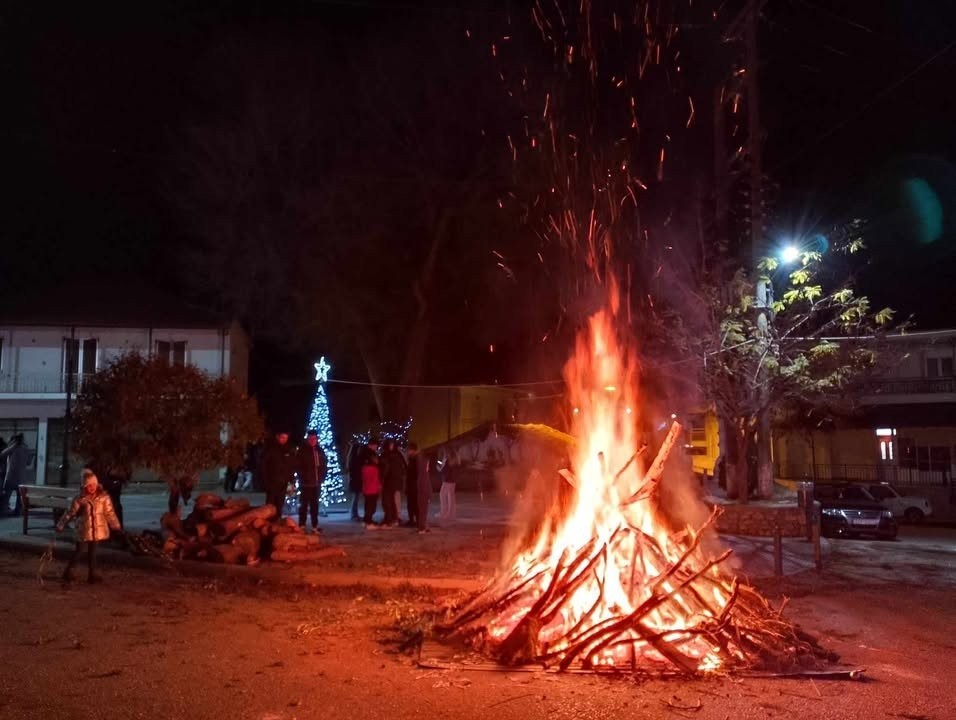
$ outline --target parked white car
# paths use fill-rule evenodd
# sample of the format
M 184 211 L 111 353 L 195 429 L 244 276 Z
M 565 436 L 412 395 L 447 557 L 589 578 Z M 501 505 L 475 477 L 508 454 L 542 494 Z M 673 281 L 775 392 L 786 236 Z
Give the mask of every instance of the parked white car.
M 869 484 L 868 489 L 871 495 L 886 508 L 892 512 L 894 517 L 898 519 L 902 518 L 908 522 L 915 523 L 921 522 L 932 514 L 932 507 L 930 501 L 925 497 L 901 494 L 894 486 L 888 483 Z

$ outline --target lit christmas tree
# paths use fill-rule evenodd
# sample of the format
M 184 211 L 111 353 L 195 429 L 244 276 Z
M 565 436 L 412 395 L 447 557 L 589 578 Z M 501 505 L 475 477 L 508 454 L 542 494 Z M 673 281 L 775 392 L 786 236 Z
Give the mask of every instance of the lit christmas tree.
M 343 473 L 335 444 L 328 400 L 325 386 L 331 367 L 323 356 L 315 365 L 317 389 L 306 427 L 307 431 L 313 429 L 317 432 L 319 445 L 325 453 L 328 464 L 327 472 L 322 486 L 320 500 L 321 505 L 326 507 L 343 503 L 346 499 Z

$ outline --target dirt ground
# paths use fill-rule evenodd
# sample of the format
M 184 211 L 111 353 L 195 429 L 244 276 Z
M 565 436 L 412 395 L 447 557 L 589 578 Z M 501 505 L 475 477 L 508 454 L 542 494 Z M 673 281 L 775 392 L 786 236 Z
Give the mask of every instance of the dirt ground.
M 45 568 L 43 585 L 38 581 L 39 559 L 24 554 L 0 554 L 0 718 L 12 720 L 94 718 L 216 718 L 268 720 L 337 716 L 350 718 L 566 718 L 638 717 L 643 718 L 853 718 L 956 719 L 952 679 L 956 673 L 956 604 L 952 546 L 948 539 L 921 558 L 938 572 L 911 570 L 899 577 L 876 572 L 887 563 L 879 543 L 857 543 L 835 551 L 832 567 L 823 577 L 809 573 L 765 590 L 791 596 L 789 615 L 853 665 L 866 668 L 870 682 L 847 682 L 716 678 L 694 681 L 644 681 L 509 671 L 441 671 L 420 669 L 413 658 L 398 651 L 399 626 L 407 625 L 439 598 L 431 593 L 406 589 L 385 593 L 361 587 L 325 591 L 218 583 L 106 567 L 104 585 L 62 587 L 55 579 L 58 567 Z

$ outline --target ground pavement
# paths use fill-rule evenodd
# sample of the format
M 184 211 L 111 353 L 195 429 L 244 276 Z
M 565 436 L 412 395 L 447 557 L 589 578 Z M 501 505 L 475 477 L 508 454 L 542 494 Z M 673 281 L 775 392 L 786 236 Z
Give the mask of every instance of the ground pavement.
M 854 667 L 865 667 L 870 682 L 785 681 L 734 677 L 683 681 L 637 681 L 510 670 L 425 670 L 398 644 L 446 599 L 460 596 L 454 585 L 476 582 L 495 567 L 509 517 L 500 499 L 464 496 L 460 522 L 422 537 L 407 529 L 367 532 L 343 517 L 328 517 L 325 534 L 350 552 L 341 567 L 312 569 L 313 578 L 338 574 L 352 579 L 348 586 L 271 583 L 244 567 L 234 576 L 194 578 L 117 565 L 104 567 L 105 586 L 63 585 L 56 581 L 61 565 L 41 563 L 38 550 L 49 541 L 50 531 L 37 524 L 38 547 L 14 552 L 0 548 L 0 665 L 0 720 L 54 720 L 158 718 L 229 720 L 296 720 L 334 715 L 356 720 L 420 718 L 523 720 L 542 718 L 694 718 L 699 720 L 904 718 L 908 720 L 955 720 L 951 680 L 956 671 L 956 605 L 956 531 L 905 530 L 901 542 L 833 541 L 824 573 L 808 570 L 757 585 L 775 601 L 789 596 L 788 614 Z M 163 500 L 129 497 L 128 525 L 153 523 Z M 365 579 L 417 576 L 450 581 L 448 588 L 415 582 L 385 587 L 366 584 Z M 17 520 L 0 520 L 4 544 L 19 534 Z M 760 542 L 740 554 L 761 556 Z M 280 566 L 279 574 L 297 572 Z

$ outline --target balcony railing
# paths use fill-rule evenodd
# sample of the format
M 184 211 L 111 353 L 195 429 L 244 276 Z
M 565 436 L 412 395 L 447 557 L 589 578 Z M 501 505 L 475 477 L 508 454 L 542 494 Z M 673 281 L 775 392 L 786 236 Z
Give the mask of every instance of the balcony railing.
M 906 378 L 876 381 L 872 385 L 868 394 L 883 395 L 928 394 L 941 393 L 956 393 L 956 378 L 950 377 L 940 377 L 938 378 Z
M 48 394 L 66 394 L 67 378 L 63 373 L 6 373 L 0 372 L 0 393 Z M 88 375 L 87 374 L 73 375 L 72 387 L 74 392 L 79 391 Z
M 946 470 L 933 470 L 874 464 L 797 464 L 795 465 L 782 465 L 777 468 L 777 477 L 789 480 L 803 480 L 872 483 L 888 482 L 897 485 L 948 485 L 952 483 L 952 473 Z

